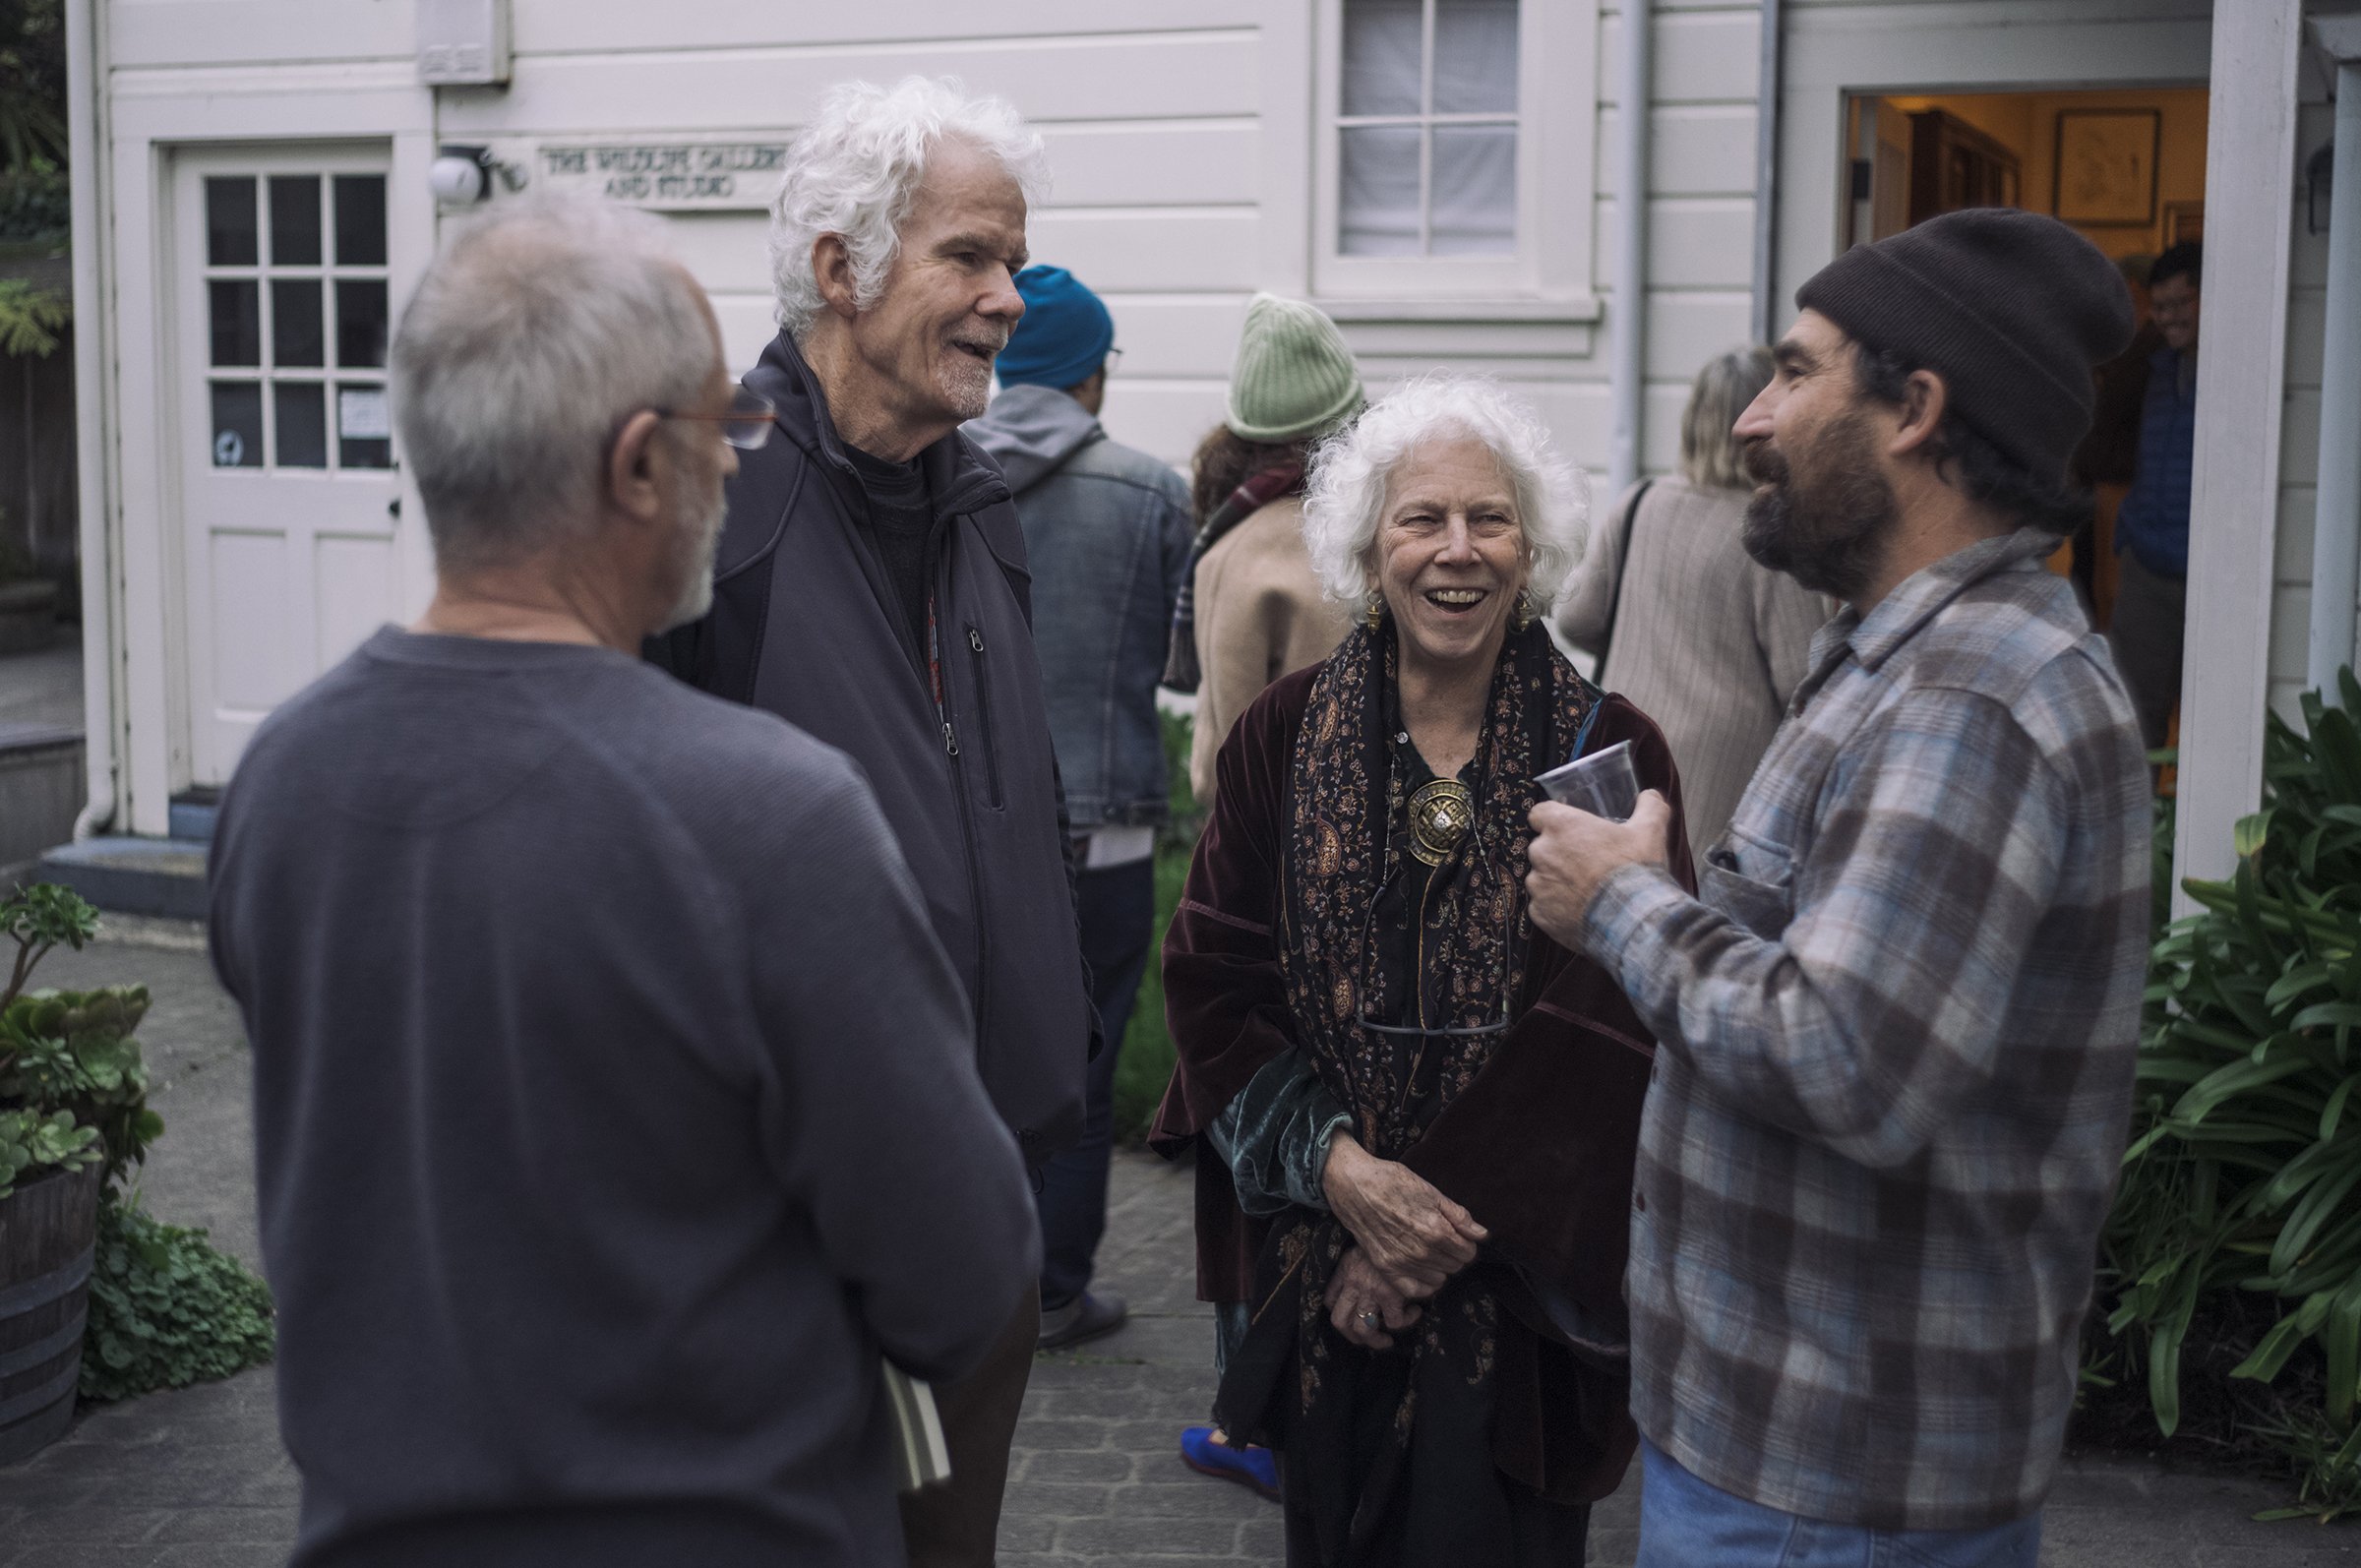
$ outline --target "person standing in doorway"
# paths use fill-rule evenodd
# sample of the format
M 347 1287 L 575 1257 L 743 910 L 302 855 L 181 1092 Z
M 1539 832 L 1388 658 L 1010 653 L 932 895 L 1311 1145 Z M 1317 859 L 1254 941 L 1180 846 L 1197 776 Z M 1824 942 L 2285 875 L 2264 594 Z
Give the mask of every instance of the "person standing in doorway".
M 1116 1064 L 1154 935 L 1156 833 L 1169 813 L 1169 780 L 1155 696 L 1170 624 L 1191 540 L 1186 488 L 1169 465 L 1107 437 L 1099 418 L 1116 350 L 1113 317 L 1097 295 L 1063 269 L 1036 265 L 1014 278 L 1026 312 L 996 365 L 1001 391 L 964 433 L 999 465 L 1012 490 L 1031 567 L 1035 639 L 1073 840 L 1082 944 L 1104 1038 L 1089 1067 L 1082 1141 L 1047 1164 L 1038 1195 L 1044 1241 L 1040 1349 L 1060 1349 L 1114 1331 L 1127 1314 L 1120 1296 L 1091 1289 L 1095 1251 L 1105 1230 Z
M 1038 1257 L 1023 1166 L 975 1070 L 972 1013 L 876 797 L 847 756 L 774 717 L 690 691 L 637 659 L 643 636 L 700 613 L 733 458 L 777 440 L 767 407 L 730 383 L 712 311 L 649 215 L 541 194 L 493 205 L 422 275 L 390 350 L 394 418 L 435 547 L 435 597 L 412 627 L 388 627 L 261 725 L 225 796 L 210 868 L 212 960 L 251 1038 L 262 1249 L 276 1301 L 279 1426 L 304 1481 L 294 1564 L 493 1567 L 882 1568 L 905 1561 L 879 1352 L 924 1378 L 961 1378 L 989 1355 Z
M 2110 633 L 2117 661 L 2137 706 L 2144 743 L 2152 751 L 2165 746 L 2181 690 L 2195 432 L 2202 262 L 2202 246 L 2191 241 L 2166 250 L 2150 268 L 2149 289 L 2152 318 L 2163 342 L 2151 358 L 2143 400 L 2132 485 L 2116 514 L 2115 535 L 2119 573 Z
M 2115 262 L 2132 301 L 2137 324 L 2134 336 L 2124 351 L 2096 368 L 2096 394 L 2090 432 L 2077 450 L 2070 470 L 2077 484 L 2092 492 L 2090 511 L 2073 538 L 2073 574 L 2097 629 L 2109 628 L 2116 589 L 2115 515 L 2135 475 L 2141 423 L 2151 360 L 2163 342 L 2149 307 L 2148 281 L 2155 257 L 2137 253 Z
M 1216 755 L 1240 714 L 1274 679 L 1324 660 L 1351 631 L 1349 620 L 1322 593 L 1301 535 L 1304 477 L 1312 447 L 1356 416 L 1363 402 L 1362 386 L 1350 351 L 1333 322 L 1313 305 L 1259 292 L 1250 300 L 1232 377 L 1225 422 L 1206 437 L 1196 453 L 1193 492 L 1199 528 L 1174 628 L 1165 685 L 1197 694 L 1189 773 L 1198 806 L 1210 810 L 1216 790 Z
M 2132 705 L 2069 583 L 2042 565 L 2081 511 L 2065 471 L 2092 408 L 2091 371 L 2132 335 L 2130 303 L 2104 256 L 2057 220 L 2014 209 L 1949 213 L 1841 256 L 1798 289 L 1799 320 L 1777 346 L 1778 376 L 1737 424 L 1758 487 L 1745 518 L 1748 553 L 1846 605 L 1813 641 L 1809 673 L 1691 896 L 1667 870 L 1667 804 L 1647 794 L 1626 823 L 1546 802 L 1535 809 L 1530 884 L 1535 924 L 1610 968 L 1659 1043 L 1642 1119 L 1630 1231 L 1631 1408 L 1644 1439 L 1639 1568 L 1923 1561 L 1953 1568 L 2032 1568 L 2074 1397 L 2098 1242 L 2127 1136 L 2149 948 L 2149 801 Z
M 852 755 L 875 788 L 972 1007 L 979 1070 L 1032 1172 L 1079 1138 L 1094 1022 L 1078 939 L 1053 746 L 1032 633 L 1025 541 L 1004 478 L 958 429 L 988 406 L 992 367 L 1026 308 L 1012 277 L 1025 267 L 1027 207 L 1045 177 L 1042 142 L 1001 99 L 968 97 L 954 83 L 911 77 L 890 90 L 859 82 L 830 90 L 793 146 L 772 211 L 770 246 L 780 332 L 744 384 L 774 405 L 782 437 L 748 454 L 730 488 L 710 611 L 650 652 L 697 688 L 776 712 Z M 952 1477 L 903 1498 L 913 1568 L 966 1568 L 993 1562 L 1009 1448 L 1037 1342 L 1037 1280 L 1003 1304 L 1004 1330 L 978 1371 L 938 1392 Z
M 1660 724 L 1680 771 L 1692 854 L 1698 861 L 1722 834 L 1803 672 L 1812 635 L 1829 616 L 1829 601 L 1786 576 L 1759 566 L 1742 549 L 1741 522 L 1749 485 L 1733 424 L 1772 377 L 1771 351 L 1761 346 L 1725 352 L 1698 372 L 1683 418 L 1678 474 L 1635 486 L 1594 529 L 1555 622 L 1570 642 L 1600 657 L 1599 685 L 1625 697 Z

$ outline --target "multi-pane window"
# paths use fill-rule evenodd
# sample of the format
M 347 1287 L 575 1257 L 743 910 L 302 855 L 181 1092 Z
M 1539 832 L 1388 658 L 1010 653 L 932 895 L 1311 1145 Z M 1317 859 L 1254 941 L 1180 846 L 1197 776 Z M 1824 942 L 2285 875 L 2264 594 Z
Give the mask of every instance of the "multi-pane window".
M 212 175 L 205 180 L 206 280 L 210 346 L 210 452 L 215 468 L 386 469 L 393 464 L 385 382 L 390 309 L 387 264 L 386 177 L 381 174 Z
M 1519 0 L 1343 0 L 1337 133 L 1337 254 L 1347 257 L 1508 257 L 1518 249 Z

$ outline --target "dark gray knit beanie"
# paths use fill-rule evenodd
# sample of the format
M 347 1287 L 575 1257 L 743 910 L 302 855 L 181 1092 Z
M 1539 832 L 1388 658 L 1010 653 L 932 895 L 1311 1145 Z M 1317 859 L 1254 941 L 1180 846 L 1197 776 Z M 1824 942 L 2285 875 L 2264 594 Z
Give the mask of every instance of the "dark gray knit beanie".
M 1796 305 L 1820 312 L 1857 341 L 1895 352 L 1943 377 L 1953 413 L 2045 481 L 2061 481 L 2069 458 L 2089 427 L 2093 404 L 2092 369 L 2124 350 L 2135 329 L 2131 300 L 2115 266 L 2078 232 L 2051 217 L 2015 209 L 1975 209 L 1940 215 L 1891 237 L 1845 252 L 1800 286 Z

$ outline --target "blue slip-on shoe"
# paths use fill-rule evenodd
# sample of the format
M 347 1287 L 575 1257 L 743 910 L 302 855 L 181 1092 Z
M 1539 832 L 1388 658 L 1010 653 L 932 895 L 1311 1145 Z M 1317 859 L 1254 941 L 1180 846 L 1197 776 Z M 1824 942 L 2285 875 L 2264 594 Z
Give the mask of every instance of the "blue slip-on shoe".
M 1251 1445 L 1237 1447 L 1218 1440 L 1213 1426 L 1191 1426 L 1183 1429 L 1180 1446 L 1183 1463 L 1200 1474 L 1241 1483 L 1268 1500 L 1279 1501 L 1281 1497 L 1275 1455 L 1266 1447 Z

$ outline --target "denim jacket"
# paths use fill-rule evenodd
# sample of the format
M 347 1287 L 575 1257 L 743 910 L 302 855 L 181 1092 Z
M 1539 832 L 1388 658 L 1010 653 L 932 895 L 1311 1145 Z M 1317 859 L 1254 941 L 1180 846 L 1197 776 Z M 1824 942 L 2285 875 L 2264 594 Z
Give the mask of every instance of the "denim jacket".
M 1108 438 L 1095 418 L 1063 392 L 1030 385 L 1004 389 L 963 432 L 1002 468 L 1014 497 L 1032 573 L 1034 636 L 1045 688 L 1050 728 L 1073 830 L 1158 823 L 1167 814 L 1168 777 L 1154 696 L 1165 658 L 1165 638 L 1191 540 L 1186 488 L 1171 467 Z

